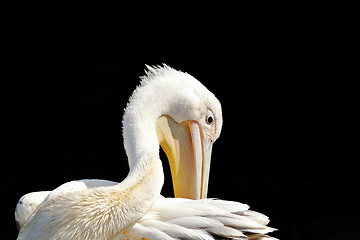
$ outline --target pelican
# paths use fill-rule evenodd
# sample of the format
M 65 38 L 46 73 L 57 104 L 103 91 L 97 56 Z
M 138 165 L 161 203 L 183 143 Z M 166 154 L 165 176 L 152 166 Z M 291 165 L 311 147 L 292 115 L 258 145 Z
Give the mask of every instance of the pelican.
M 266 226 L 269 221 L 265 215 L 249 210 L 248 205 L 232 201 L 206 198 L 207 194 L 212 146 L 219 136 L 222 128 L 222 114 L 220 102 L 210 91 L 191 75 L 164 65 L 151 67 L 147 65 L 146 75 L 141 77 L 142 81 L 133 93 L 125 109 L 123 119 L 123 137 L 130 170 L 126 178 L 120 183 L 103 180 L 82 180 L 68 182 L 50 192 L 36 192 L 23 196 L 18 203 L 15 214 L 20 230 L 17 240 L 46 239 L 141 239 L 158 240 L 193 239 L 197 240 L 232 239 L 261 239 L 270 238 L 266 234 L 276 229 Z M 160 195 L 164 180 L 163 168 L 159 155 L 159 145 L 167 155 L 171 171 L 175 198 L 166 198 Z

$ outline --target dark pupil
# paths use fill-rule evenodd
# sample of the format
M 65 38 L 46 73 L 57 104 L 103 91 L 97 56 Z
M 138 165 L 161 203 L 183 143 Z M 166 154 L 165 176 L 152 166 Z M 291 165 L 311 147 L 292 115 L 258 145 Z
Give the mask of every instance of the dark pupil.
M 210 125 L 212 123 L 213 119 L 210 115 L 207 119 L 207 121 Z

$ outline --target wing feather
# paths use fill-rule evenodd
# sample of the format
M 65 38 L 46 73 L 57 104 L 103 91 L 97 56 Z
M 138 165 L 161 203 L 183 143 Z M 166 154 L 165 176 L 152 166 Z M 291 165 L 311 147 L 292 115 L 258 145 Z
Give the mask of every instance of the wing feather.
M 199 228 L 221 227 L 225 225 L 219 221 L 215 219 L 199 216 L 190 216 L 186 217 L 182 217 L 168 220 L 167 222 L 171 224 L 178 225 L 186 228 L 190 228 L 194 229 Z
M 236 202 L 213 199 L 192 200 L 177 198 L 166 198 L 160 197 L 151 210 L 134 225 L 127 228 L 127 230 L 132 237 L 174 240 L 178 239 L 185 240 L 203 240 L 226 239 L 249 239 L 256 240 L 269 238 L 266 234 L 275 230 L 275 229 L 265 226 L 269 221 L 265 215 L 250 210 L 248 205 Z M 157 237 L 152 237 L 154 233 L 161 232 L 161 238 Z M 151 232 L 151 236 L 147 234 Z

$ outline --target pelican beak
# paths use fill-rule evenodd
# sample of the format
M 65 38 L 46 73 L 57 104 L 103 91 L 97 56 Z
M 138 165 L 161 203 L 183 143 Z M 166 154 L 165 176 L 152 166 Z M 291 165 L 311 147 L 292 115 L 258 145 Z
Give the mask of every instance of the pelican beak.
M 157 135 L 160 144 L 168 158 L 172 176 L 175 197 L 181 198 L 198 199 L 206 198 L 207 195 L 211 156 L 212 144 L 212 139 L 211 135 L 204 133 L 202 128 L 198 122 L 190 120 L 179 123 L 167 116 L 161 116 L 157 122 Z

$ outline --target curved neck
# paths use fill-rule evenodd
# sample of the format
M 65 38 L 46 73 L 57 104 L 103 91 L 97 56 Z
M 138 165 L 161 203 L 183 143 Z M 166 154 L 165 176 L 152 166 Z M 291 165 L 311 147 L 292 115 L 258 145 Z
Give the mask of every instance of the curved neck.
M 156 122 L 162 113 L 161 105 L 157 104 L 151 91 L 143 91 L 143 88 L 138 88 L 132 96 L 130 101 L 125 110 L 123 120 L 123 131 L 124 145 L 128 159 L 130 171 L 127 177 L 124 181 L 128 183 L 128 186 L 135 186 L 139 184 L 144 184 L 143 179 L 146 179 L 146 183 L 153 183 L 144 191 L 159 195 L 164 181 L 162 165 L 159 156 L 159 143 L 156 131 Z M 152 98 L 152 102 L 148 100 Z
M 128 159 L 130 170 L 129 175 L 136 174 L 140 175 L 147 174 L 156 163 L 157 162 L 161 162 L 159 158 L 159 144 L 156 132 L 156 121 L 160 116 L 153 114 L 148 114 L 150 109 L 145 109 L 134 106 L 126 108 L 123 120 L 123 129 L 124 145 Z

